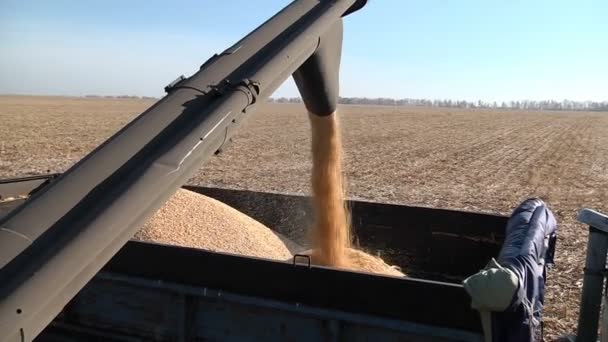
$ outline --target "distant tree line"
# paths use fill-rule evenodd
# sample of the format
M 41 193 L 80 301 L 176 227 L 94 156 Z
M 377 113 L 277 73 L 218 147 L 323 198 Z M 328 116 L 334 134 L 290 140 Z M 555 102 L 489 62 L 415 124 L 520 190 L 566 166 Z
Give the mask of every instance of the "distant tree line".
M 120 95 L 114 96 L 110 95 L 106 96 L 96 95 L 86 95 L 83 97 L 88 98 L 99 98 L 118 99 L 159 99 L 155 97 L 146 96 L 142 96 L 124 95 Z
M 528 110 L 547 110 L 558 111 L 562 110 L 573 111 L 608 111 L 608 101 L 599 102 L 587 101 L 575 101 L 567 100 L 559 101 L 551 100 L 537 101 L 529 100 L 502 102 L 485 102 L 481 100 L 475 102 L 460 100 L 454 100 L 404 99 L 382 98 L 350 97 L 339 97 L 339 103 L 343 104 L 368 105 L 407 106 L 443 107 L 450 108 L 482 108 L 505 109 Z M 268 101 L 278 103 L 300 103 L 302 98 L 296 97 L 289 98 L 283 97 L 278 98 L 272 98 Z
M 441 107 L 450 108 L 479 108 L 502 109 L 525 110 L 577 111 L 608 111 L 608 101 L 599 102 L 589 101 L 578 101 L 564 100 L 560 101 L 550 100 L 537 101 L 529 100 L 502 102 L 487 102 L 480 100 L 475 102 L 460 100 L 447 100 L 411 99 L 407 98 L 401 99 L 386 98 L 348 97 L 339 97 L 339 104 L 366 105 L 407 106 Z M 124 95 L 113 96 L 85 95 L 86 98 L 144 99 L 159 99 L 155 97 Z M 281 97 L 279 98 L 270 98 L 268 102 L 281 103 L 300 103 L 303 101 L 298 97 Z

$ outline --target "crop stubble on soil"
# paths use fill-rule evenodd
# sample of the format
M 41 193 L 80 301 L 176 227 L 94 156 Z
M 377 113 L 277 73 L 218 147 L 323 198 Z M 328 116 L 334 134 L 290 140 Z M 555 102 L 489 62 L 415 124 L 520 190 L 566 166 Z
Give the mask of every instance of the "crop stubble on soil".
M 575 216 L 580 207 L 591 207 L 608 213 L 608 113 L 537 112 L 447 109 L 438 108 L 341 106 L 341 112 L 347 176 L 351 198 L 458 209 L 477 210 L 507 214 L 526 197 L 539 196 L 546 200 L 556 215 L 560 225 L 556 266 L 549 276 L 546 312 L 546 330 L 551 337 L 575 332 L 587 235 L 586 227 L 576 223 Z M 154 102 L 147 100 L 0 96 L 0 177 L 63 171 Z M 308 120 L 303 105 L 270 105 L 260 108 L 241 128 L 232 145 L 221 155 L 210 160 L 189 183 L 264 191 L 309 193 L 310 133 Z

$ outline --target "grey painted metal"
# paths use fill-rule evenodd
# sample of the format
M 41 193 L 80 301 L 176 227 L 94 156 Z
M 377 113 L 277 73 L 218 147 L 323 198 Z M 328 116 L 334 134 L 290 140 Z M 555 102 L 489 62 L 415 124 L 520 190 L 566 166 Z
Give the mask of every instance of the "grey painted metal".
M 606 269 L 606 259 L 608 252 L 608 233 L 591 226 L 589 232 L 586 261 L 578 325 L 576 341 L 582 342 L 593 341 L 597 341 L 599 320 Z
M 293 75 L 294 80 L 301 94 L 305 105 L 308 111 L 317 115 L 324 116 L 332 114 L 336 109 L 339 90 L 339 69 L 342 45 L 333 43 L 336 41 L 342 41 L 342 25 L 339 21 L 326 33 L 327 39 L 321 40 L 318 47 L 315 52 Z
M 364 7 L 367 3 L 367 0 L 355 0 L 353 4 L 343 15 L 344 16 L 348 15 L 354 12 L 359 10 Z
M 5 216 L 11 211 L 19 205 L 25 201 L 25 199 L 18 199 L 16 200 L 6 201 L 0 202 L 0 219 Z
M 582 209 L 577 218 L 579 222 L 583 223 L 602 231 L 608 234 L 608 215 L 603 214 L 591 209 Z
M 355 0 L 296 0 L 240 41 L 204 64 L 198 72 L 170 88 L 168 94 L 42 190 L 0 220 L 0 226 L 11 234 L 11 239 L 0 238 L 0 341 L 31 340 L 128 240 L 151 215 L 216 151 L 227 141 L 241 122 L 312 55 L 321 43 L 335 36 L 325 34 L 341 22 L 341 16 L 354 4 Z
M 180 341 L 203 340 L 240 341 L 246 340 L 283 341 L 315 341 L 319 340 L 336 341 L 394 341 L 398 340 L 419 341 L 481 341 L 483 336 L 475 333 L 372 316 L 308 306 L 302 304 L 236 294 L 206 287 L 196 287 L 164 281 L 159 281 L 102 272 L 83 291 L 68 308 L 63 316 L 58 317 L 41 336 L 41 341 L 47 341 L 62 335 L 68 337 L 78 331 L 102 338 L 115 338 L 150 340 L 171 340 Z

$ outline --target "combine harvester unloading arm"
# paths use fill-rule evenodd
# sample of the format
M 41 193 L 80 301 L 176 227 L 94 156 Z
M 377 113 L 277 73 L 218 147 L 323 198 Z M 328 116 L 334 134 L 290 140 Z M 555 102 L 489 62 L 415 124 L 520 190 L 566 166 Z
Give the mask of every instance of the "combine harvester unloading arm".
M 313 114 L 326 115 L 334 112 L 338 94 L 338 79 L 342 40 L 342 17 L 363 7 L 366 0 L 296 0 L 230 48 L 206 61 L 197 72 L 188 78 L 180 77 L 165 88 L 168 94 L 42 190 L 34 195 L 0 221 L 0 341 L 32 340 L 119 250 L 157 209 L 184 184 L 203 163 L 226 143 L 239 125 L 292 74 L 308 109 Z

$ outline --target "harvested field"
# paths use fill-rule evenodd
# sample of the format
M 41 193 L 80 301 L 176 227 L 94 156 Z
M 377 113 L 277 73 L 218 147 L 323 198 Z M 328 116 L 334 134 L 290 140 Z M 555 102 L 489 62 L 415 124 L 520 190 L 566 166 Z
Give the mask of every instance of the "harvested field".
M 526 197 L 539 196 L 546 200 L 556 215 L 560 226 L 556 265 L 549 277 L 546 312 L 546 330 L 550 337 L 573 333 L 576 326 L 587 235 L 586 226 L 576 223 L 575 216 L 580 208 L 589 207 L 608 213 L 608 113 L 533 112 L 488 110 L 463 110 L 444 108 L 342 106 L 341 110 L 346 166 L 350 197 L 387 202 L 502 213 L 507 214 Z M 63 171 L 153 102 L 141 100 L 92 99 L 0 96 L 0 177 Z M 310 133 L 307 115 L 303 105 L 269 105 L 259 110 L 242 128 L 227 151 L 207 163 L 189 183 L 264 191 L 309 193 L 310 149 Z

